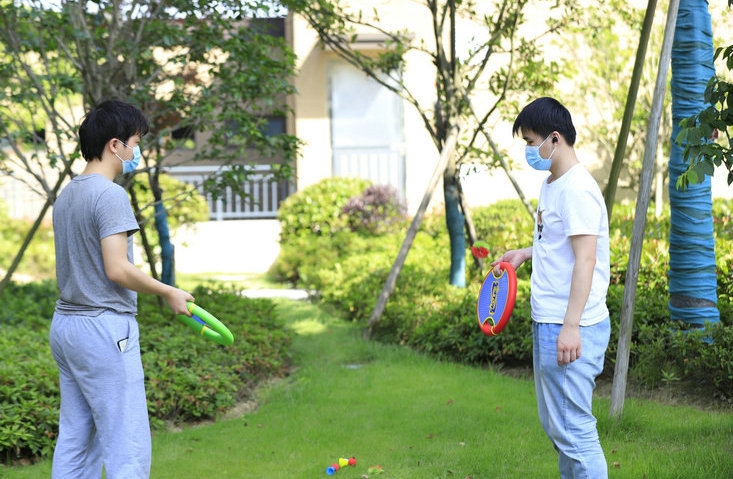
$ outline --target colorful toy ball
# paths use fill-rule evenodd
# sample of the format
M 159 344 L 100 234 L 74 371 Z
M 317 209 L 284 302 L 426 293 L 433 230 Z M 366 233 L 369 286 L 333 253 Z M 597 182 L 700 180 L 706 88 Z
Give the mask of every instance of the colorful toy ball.
M 348 459 L 341 457 L 338 459 L 338 463 L 334 463 L 326 469 L 326 475 L 334 475 L 339 469 L 348 465 L 352 466 L 356 465 L 356 458 L 352 457 Z

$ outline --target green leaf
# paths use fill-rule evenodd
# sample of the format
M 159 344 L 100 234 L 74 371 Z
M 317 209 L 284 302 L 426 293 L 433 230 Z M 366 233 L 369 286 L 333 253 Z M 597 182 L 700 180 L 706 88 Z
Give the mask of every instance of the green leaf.
M 675 139 L 675 143 L 679 145 L 683 145 L 683 144 L 687 138 L 689 130 L 689 129 L 684 127 L 684 126 L 685 125 L 687 120 L 684 120 L 679 124 L 683 127 L 680 131 Z
M 714 172 L 714 166 L 711 160 L 705 159 L 698 163 L 696 167 L 697 171 L 701 173 L 700 176 L 704 175 L 713 176 Z

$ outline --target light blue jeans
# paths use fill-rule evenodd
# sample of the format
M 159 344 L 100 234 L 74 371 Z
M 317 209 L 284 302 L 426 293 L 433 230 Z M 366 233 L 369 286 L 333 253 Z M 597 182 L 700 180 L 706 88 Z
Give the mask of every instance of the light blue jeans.
M 59 424 L 59 435 L 53 456 L 52 479 L 101 479 L 103 466 L 108 479 L 145 479 L 149 477 L 151 462 L 151 442 L 140 350 L 138 326 L 134 316 L 106 312 L 96 317 L 54 314 L 49 336 L 52 353 L 59 369 L 60 391 L 61 398 Z
M 606 319 L 592 326 L 581 326 L 581 357 L 567 365 L 557 366 L 557 338 L 562 325 L 533 322 L 534 375 L 539 417 L 543 428 L 558 452 L 560 474 L 563 479 L 606 479 L 608 475 L 606 459 L 600 444 L 595 418 L 592 413 L 592 396 L 595 385 L 595 378 L 602 372 L 605 354 L 610 336 L 610 319 Z

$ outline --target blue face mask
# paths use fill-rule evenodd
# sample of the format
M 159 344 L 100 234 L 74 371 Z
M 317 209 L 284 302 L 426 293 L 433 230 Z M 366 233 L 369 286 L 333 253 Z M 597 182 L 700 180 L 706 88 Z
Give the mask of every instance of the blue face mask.
M 123 160 L 120 156 L 115 153 L 115 156 L 122 161 L 123 165 L 123 173 L 129 173 L 135 170 L 139 164 L 142 158 L 141 151 L 138 145 L 132 148 L 120 140 L 119 140 L 124 146 L 133 150 L 133 160 Z
M 531 146 L 527 145 L 525 148 L 525 155 L 527 163 L 533 168 L 537 170 L 549 170 L 551 165 L 552 159 L 551 161 L 552 154 L 554 154 L 555 149 L 554 147 L 550 155 L 547 159 L 541 157 L 539 153 L 539 148 L 553 135 L 549 135 L 539 146 Z

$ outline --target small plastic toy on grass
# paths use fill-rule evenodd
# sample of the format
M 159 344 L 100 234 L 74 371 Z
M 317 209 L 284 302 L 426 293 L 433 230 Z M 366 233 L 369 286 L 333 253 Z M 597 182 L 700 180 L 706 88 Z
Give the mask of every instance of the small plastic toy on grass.
M 345 467 L 347 465 L 352 466 L 356 466 L 356 459 L 353 457 L 347 459 L 342 457 L 343 458 L 339 458 L 338 462 L 333 464 L 326 469 L 326 475 L 334 475 L 336 471 L 338 471 L 341 467 Z
M 380 474 L 384 473 L 384 471 L 381 465 L 377 465 L 370 467 L 367 472 L 369 473 L 367 474 Z

